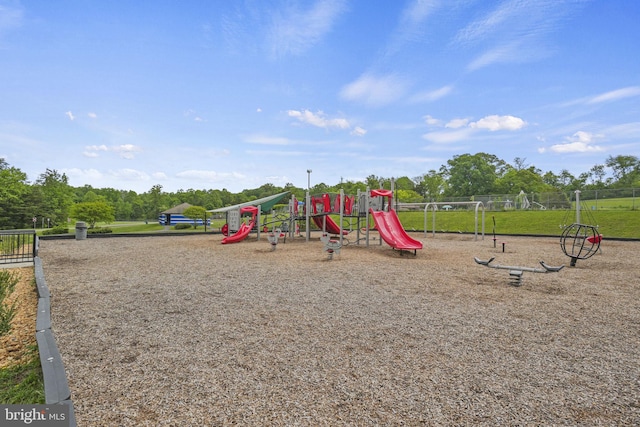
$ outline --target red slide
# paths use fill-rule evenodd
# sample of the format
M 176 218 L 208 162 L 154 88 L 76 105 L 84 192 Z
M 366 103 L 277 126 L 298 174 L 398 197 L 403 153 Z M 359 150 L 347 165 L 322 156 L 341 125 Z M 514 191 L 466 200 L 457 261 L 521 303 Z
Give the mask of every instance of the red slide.
M 223 244 L 234 243 L 239 242 L 243 240 L 249 235 L 255 224 L 258 210 L 257 207 L 251 206 L 240 208 L 241 215 L 244 213 L 251 213 L 252 217 L 248 224 L 243 222 L 240 227 L 238 231 L 232 235 L 226 237 L 220 242 Z
M 324 216 L 313 216 L 312 218 L 315 224 L 322 230 L 323 226 L 324 218 L 326 218 L 326 232 L 330 234 L 340 234 L 340 228 L 330 216 L 326 215 Z M 343 234 L 348 234 L 348 230 L 343 230 Z
M 252 221 L 248 224 L 242 223 L 238 231 L 232 235 L 224 238 L 220 243 L 224 244 L 239 242 L 245 239 L 250 233 L 255 223 L 256 222 Z
M 423 244 L 419 241 L 414 239 L 408 235 L 399 220 L 396 211 L 392 209 L 388 212 L 382 211 L 375 211 L 370 208 L 370 212 L 373 217 L 376 226 L 382 239 L 394 249 L 403 250 L 412 250 L 423 249 Z

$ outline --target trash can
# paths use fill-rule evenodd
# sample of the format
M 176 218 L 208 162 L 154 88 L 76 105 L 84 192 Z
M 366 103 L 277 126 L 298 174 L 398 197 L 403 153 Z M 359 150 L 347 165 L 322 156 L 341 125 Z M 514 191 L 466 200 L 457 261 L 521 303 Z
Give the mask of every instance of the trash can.
M 85 240 L 87 237 L 87 226 L 85 222 L 76 222 L 75 231 L 75 239 L 78 240 Z

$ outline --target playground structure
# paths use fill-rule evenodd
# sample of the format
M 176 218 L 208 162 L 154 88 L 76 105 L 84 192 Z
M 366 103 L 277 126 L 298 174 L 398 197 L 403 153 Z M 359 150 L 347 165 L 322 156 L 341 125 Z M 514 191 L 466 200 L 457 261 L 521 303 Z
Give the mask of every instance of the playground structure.
M 589 258 L 601 250 L 600 246 L 603 238 L 598 231 L 598 226 L 583 224 L 581 220 L 580 190 L 575 190 L 576 200 L 576 218 L 574 223 L 564 227 L 560 240 L 561 248 L 564 254 L 571 258 L 570 265 L 574 268 L 578 259 L 584 260 Z
M 336 194 L 325 193 L 318 196 L 306 193 L 306 203 L 301 203 L 293 195 L 289 202 L 287 214 L 272 212 L 272 219 L 268 221 L 269 215 L 264 216 L 264 221 L 261 226 L 261 214 L 265 212 L 265 202 L 270 210 L 275 202 L 288 193 L 283 193 L 243 204 L 214 210 L 210 212 L 226 212 L 227 222 L 222 230 L 226 237 L 222 240 L 222 244 L 235 243 L 244 240 L 255 229 L 259 241 L 261 229 L 266 235 L 274 251 L 279 238 L 284 237 L 285 243 L 287 234 L 292 238 L 299 233 L 301 220 L 306 222 L 306 240 L 310 241 L 311 221 L 320 229 L 325 249 L 331 256 L 338 254 L 345 243 L 345 237 L 355 230 L 356 234 L 355 245 L 365 241 L 367 246 L 373 238 L 369 234 L 373 228 L 378 232 L 380 245 L 384 241 L 394 250 L 415 252 L 423 248 L 422 243 L 409 236 L 400 222 L 397 213 L 393 208 L 393 190 L 373 189 L 365 192 L 358 191 L 357 196 L 349 196 L 344 194 L 343 190 Z M 251 221 L 241 222 L 241 216 L 247 213 L 251 214 Z M 369 217 L 373 218 L 373 226 L 370 225 Z M 331 215 L 340 217 L 337 221 Z M 366 225 L 361 227 L 362 220 Z
M 478 264 L 491 268 L 509 270 L 509 275 L 512 280 L 511 284 L 519 287 L 522 283 L 522 276 L 525 271 L 536 273 L 541 273 L 558 272 L 565 266 L 550 266 L 544 263 L 544 261 L 540 261 L 540 265 L 544 268 L 538 268 L 511 266 L 496 264 L 490 264 L 495 258 L 493 257 L 486 261 L 481 260 L 474 256 L 474 261 Z

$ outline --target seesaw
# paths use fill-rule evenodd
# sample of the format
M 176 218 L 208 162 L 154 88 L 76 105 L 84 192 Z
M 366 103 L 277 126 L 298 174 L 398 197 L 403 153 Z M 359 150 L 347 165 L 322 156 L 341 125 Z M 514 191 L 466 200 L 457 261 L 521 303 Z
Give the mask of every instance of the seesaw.
M 557 272 L 564 268 L 564 265 L 558 266 L 550 266 L 544 263 L 544 261 L 540 261 L 540 265 L 544 268 L 538 268 L 514 266 L 509 266 L 497 264 L 491 265 L 490 263 L 496 258 L 493 257 L 486 261 L 481 260 L 474 256 L 475 263 L 491 268 L 509 270 L 509 274 L 513 285 L 517 286 L 521 286 L 523 272 L 544 273 Z

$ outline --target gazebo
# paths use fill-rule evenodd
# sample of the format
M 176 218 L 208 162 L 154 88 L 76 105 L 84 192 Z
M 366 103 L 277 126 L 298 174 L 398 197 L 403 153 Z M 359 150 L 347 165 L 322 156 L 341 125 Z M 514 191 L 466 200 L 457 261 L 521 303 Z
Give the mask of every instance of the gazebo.
M 183 203 L 160 213 L 159 222 L 163 225 L 171 225 L 184 222 L 193 222 L 193 220 L 184 217 L 183 212 L 192 205 L 188 203 Z

